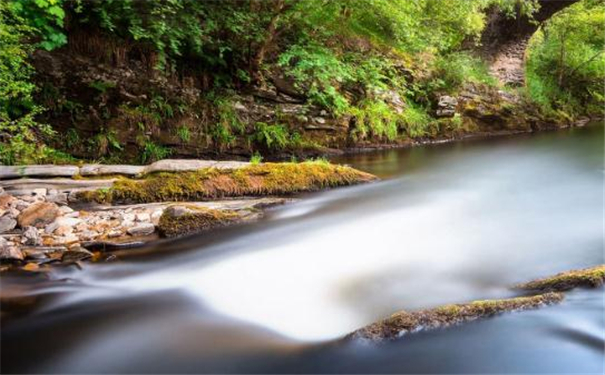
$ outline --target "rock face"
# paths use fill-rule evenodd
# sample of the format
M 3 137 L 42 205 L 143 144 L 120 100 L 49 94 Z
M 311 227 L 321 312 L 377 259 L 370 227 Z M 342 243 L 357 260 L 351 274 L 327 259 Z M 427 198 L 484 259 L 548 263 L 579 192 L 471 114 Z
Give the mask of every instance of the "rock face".
M 439 98 L 438 104 L 438 108 L 436 112 L 436 117 L 452 117 L 455 115 L 458 104 L 458 99 L 446 95 Z
M 23 228 L 30 226 L 33 226 L 41 228 L 53 222 L 60 214 L 60 210 L 56 204 L 47 202 L 40 202 L 33 204 L 21 212 L 17 219 L 19 226 Z

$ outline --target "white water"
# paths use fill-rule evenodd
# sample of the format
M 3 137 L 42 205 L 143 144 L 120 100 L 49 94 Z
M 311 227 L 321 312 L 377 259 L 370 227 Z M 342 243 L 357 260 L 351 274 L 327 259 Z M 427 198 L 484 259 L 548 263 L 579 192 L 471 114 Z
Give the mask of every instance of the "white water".
M 103 274 L 89 273 L 87 283 L 115 288 L 121 293 L 174 289 L 187 292 L 219 313 L 270 329 L 294 339 L 313 341 L 337 338 L 400 309 L 415 309 L 447 303 L 510 295 L 506 287 L 513 283 L 567 269 L 603 263 L 602 164 L 597 152 L 599 139 L 585 137 L 569 142 L 552 134 L 540 136 L 548 141 L 543 145 L 533 138 L 477 144 L 439 146 L 420 156 L 425 159 L 423 167 L 406 171 L 405 159 L 378 158 L 361 165 L 371 170 L 396 169 L 395 178 L 375 184 L 321 193 L 277 210 L 252 233 L 242 234 L 204 249 L 206 256 L 191 254 L 163 263 L 161 269 L 116 279 L 106 279 Z M 595 151 L 589 154 L 585 149 L 588 145 Z

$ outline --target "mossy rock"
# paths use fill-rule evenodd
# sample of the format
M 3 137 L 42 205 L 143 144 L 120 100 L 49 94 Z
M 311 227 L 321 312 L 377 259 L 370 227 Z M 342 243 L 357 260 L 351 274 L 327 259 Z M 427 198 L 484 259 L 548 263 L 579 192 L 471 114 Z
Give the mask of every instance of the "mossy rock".
M 232 210 L 220 210 L 196 207 L 178 206 L 173 206 L 166 209 L 163 213 L 159 221 L 158 228 L 161 236 L 171 238 L 184 236 L 234 224 L 242 221 L 245 215 Z
M 560 302 L 565 297 L 560 293 L 548 293 L 534 296 L 495 300 L 476 301 L 465 304 L 452 304 L 430 309 L 413 312 L 401 311 L 388 318 L 365 327 L 348 335 L 347 339 L 363 339 L 374 341 L 392 340 L 416 331 L 446 327 L 481 318 L 485 318 L 508 312 L 533 309 Z
M 221 169 L 209 168 L 190 172 L 168 173 L 154 173 L 139 179 L 121 178 L 109 189 L 78 193 L 78 198 L 83 201 L 103 203 L 123 202 L 132 203 L 145 203 L 179 201 L 201 201 L 235 197 L 285 195 L 303 192 L 316 191 L 329 188 L 352 185 L 377 180 L 375 176 L 349 167 L 314 161 L 299 163 L 265 163 L 237 169 Z
M 599 266 L 583 269 L 564 272 L 558 274 L 554 276 L 544 278 L 520 284 L 514 286 L 515 289 L 535 292 L 556 291 L 567 291 L 579 287 L 595 288 L 603 285 L 605 281 L 605 265 L 599 265 Z

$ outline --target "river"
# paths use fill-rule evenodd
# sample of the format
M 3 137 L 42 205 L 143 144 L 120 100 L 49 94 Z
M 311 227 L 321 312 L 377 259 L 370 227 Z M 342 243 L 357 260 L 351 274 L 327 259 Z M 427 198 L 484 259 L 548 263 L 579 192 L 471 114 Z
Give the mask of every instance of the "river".
M 2 371 L 38 373 L 201 373 L 206 372 L 293 373 L 604 373 L 605 306 L 603 289 L 572 291 L 562 304 L 533 311 L 512 313 L 451 328 L 414 334 L 381 346 L 337 342 L 345 334 L 402 309 L 412 310 L 459 302 L 513 296 L 508 285 L 565 270 L 603 264 L 603 126 L 595 125 L 577 129 L 358 154 L 334 159 L 380 176 L 382 182 L 300 196 L 295 203 L 271 209 L 262 221 L 194 237 L 155 244 L 117 262 L 59 270 L 50 277 L 2 276 L 3 294 L 24 296 L 21 308 L 13 306 L 2 322 Z

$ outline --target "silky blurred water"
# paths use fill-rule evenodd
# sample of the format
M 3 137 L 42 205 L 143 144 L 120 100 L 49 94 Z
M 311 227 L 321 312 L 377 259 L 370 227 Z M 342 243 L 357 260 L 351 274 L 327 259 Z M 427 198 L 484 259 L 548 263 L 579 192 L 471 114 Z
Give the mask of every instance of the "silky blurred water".
M 381 176 L 382 182 L 302 196 L 298 202 L 271 210 L 259 223 L 149 247 L 143 255 L 109 265 L 92 265 L 82 270 L 65 270 L 50 279 L 3 277 L 2 290 L 36 297 L 34 307 L 12 314 L 2 327 L 2 372 L 299 372 L 526 373 L 533 372 L 602 373 L 605 328 L 603 290 L 581 290 L 571 293 L 563 304 L 531 312 L 515 313 L 444 330 L 416 334 L 380 347 L 335 344 L 335 339 L 400 309 L 419 309 L 455 302 L 511 296 L 508 285 L 559 271 L 603 264 L 603 126 L 595 125 L 584 128 L 523 136 L 358 154 L 335 160 Z

